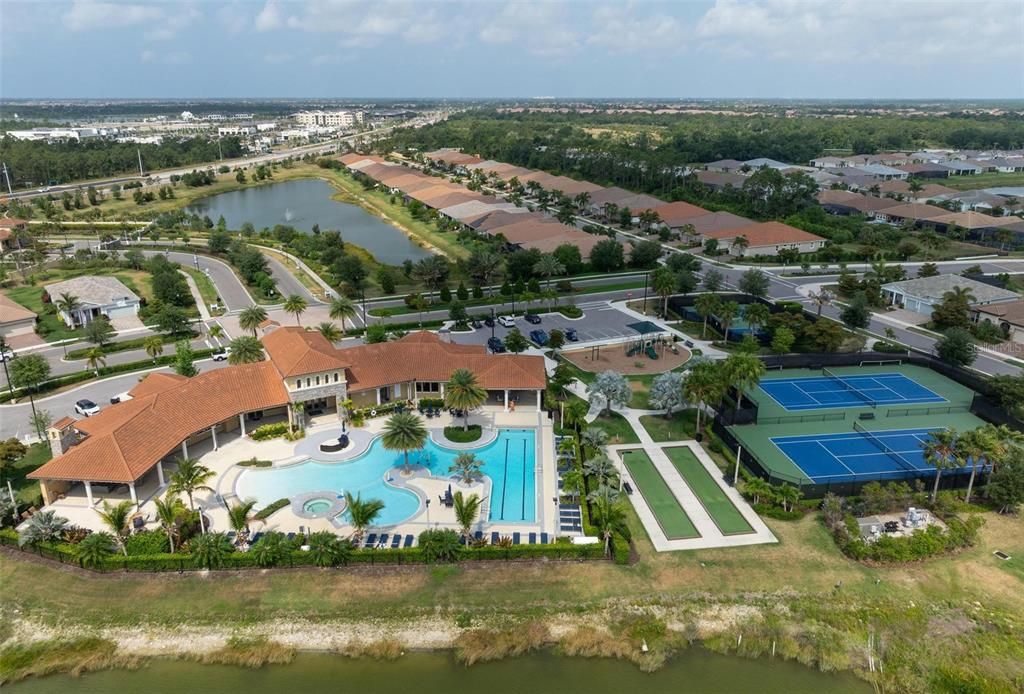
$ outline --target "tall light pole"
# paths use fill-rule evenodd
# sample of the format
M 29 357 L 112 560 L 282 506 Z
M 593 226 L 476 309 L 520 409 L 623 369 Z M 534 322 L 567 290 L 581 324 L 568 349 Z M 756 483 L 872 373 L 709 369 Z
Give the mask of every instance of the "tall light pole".
M 646 307 L 648 288 L 649 272 L 645 272 L 645 282 L 643 292 L 643 307 L 642 311 L 645 316 L 646 314 Z

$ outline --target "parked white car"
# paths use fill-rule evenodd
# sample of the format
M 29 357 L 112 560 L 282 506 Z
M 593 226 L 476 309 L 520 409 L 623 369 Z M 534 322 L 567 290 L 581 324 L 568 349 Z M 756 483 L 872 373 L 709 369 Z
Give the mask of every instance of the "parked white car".
M 510 328 L 515 326 L 515 320 L 514 316 L 506 315 L 498 318 L 498 321 L 501 326 Z
M 93 401 L 86 399 L 81 399 L 75 403 L 75 412 L 80 415 L 88 417 L 98 414 L 100 410 L 99 406 Z

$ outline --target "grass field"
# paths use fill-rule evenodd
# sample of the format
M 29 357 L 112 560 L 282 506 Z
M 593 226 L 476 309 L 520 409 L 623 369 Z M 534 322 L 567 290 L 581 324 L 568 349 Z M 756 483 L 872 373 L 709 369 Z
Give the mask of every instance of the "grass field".
M 684 480 L 698 498 L 719 529 L 726 535 L 748 533 L 753 531 L 750 525 L 696 456 L 688 447 L 665 447 L 664 451 Z
M 699 537 L 699 533 L 688 516 L 647 454 L 643 450 L 622 451 L 623 462 L 637 486 L 640 493 L 650 508 L 668 539 L 683 539 Z
M 612 412 L 598 417 L 590 426 L 605 431 L 608 436 L 610 444 L 626 444 L 639 443 L 639 439 L 627 420 L 617 413 Z
M 694 437 L 696 430 L 696 419 L 697 411 L 693 409 L 687 409 L 673 414 L 669 419 L 659 416 L 640 416 L 640 422 L 653 439 L 658 442 L 688 440 Z
M 1020 186 L 1024 185 L 1024 172 L 1014 173 L 1002 173 L 991 172 L 970 176 L 952 176 L 939 181 L 941 185 L 960 190 L 978 189 L 991 187 Z

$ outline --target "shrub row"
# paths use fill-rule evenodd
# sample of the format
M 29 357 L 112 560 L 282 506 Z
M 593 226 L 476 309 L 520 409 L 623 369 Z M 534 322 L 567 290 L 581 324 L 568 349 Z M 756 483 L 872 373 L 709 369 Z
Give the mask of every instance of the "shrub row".
M 557 560 L 598 560 L 603 558 L 603 545 L 575 545 L 561 542 L 547 545 L 517 545 L 509 547 L 487 546 L 475 548 L 461 548 L 458 552 L 458 561 L 525 561 L 542 559 Z M 148 572 L 188 571 L 200 569 L 188 553 L 143 555 L 112 555 L 92 570 L 104 573 L 117 571 Z M 429 563 L 417 547 L 397 549 L 359 549 L 352 551 L 345 564 L 385 564 L 392 565 Z M 21 549 L 26 552 L 67 564 L 81 565 L 73 545 L 43 543 Z M 254 552 L 233 552 L 226 557 L 222 570 L 258 568 Z M 288 568 L 314 565 L 313 553 L 296 550 L 287 553 L 277 567 Z M 0 530 L 0 544 L 17 547 L 17 535 L 12 529 Z M 628 561 L 628 547 L 625 552 Z
M 99 348 L 103 354 L 108 354 L 144 348 L 147 340 L 152 336 L 138 338 L 122 341 L 109 343 Z M 173 336 L 167 335 L 159 335 L 163 344 L 172 344 L 182 339 L 193 339 L 199 336 L 195 331 L 190 331 L 188 335 Z M 88 354 L 94 347 L 89 347 L 72 350 L 67 353 L 67 358 L 72 360 L 83 359 L 87 358 Z
M 289 424 L 285 422 L 274 423 L 261 425 L 250 432 L 250 436 L 253 440 L 258 441 L 267 440 L 284 436 L 289 432 Z
M 98 368 L 98 375 L 91 369 L 51 379 L 39 385 L 32 394 L 36 396 L 65 386 L 114 375 L 151 369 L 156 367 L 173 365 L 176 358 L 174 354 L 159 357 L 155 360 L 146 360 Z M 28 395 L 28 389 L 15 389 L 12 393 L 6 392 L 0 395 L 0 402 L 5 402 Z M 198 350 L 193 353 L 195 359 L 201 359 L 209 356 L 215 351 L 211 349 Z
M 383 416 L 394 412 L 399 409 L 408 410 L 413 409 L 412 402 L 401 400 L 362 408 L 357 408 L 352 411 L 353 418 L 359 418 L 363 419 L 374 416 Z
M 287 498 L 282 498 L 273 502 L 257 512 L 254 516 L 254 520 L 265 520 L 277 511 L 289 505 L 291 500 Z

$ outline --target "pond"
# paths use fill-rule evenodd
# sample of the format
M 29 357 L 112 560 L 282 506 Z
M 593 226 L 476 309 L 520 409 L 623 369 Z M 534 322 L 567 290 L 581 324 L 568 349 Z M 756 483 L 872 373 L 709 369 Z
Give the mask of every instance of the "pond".
M 565 694 L 578 691 L 592 694 L 640 691 L 650 694 L 692 692 L 703 694 L 734 694 L 742 692 L 801 694 L 868 694 L 872 687 L 850 675 L 825 674 L 789 661 L 760 659 L 754 660 L 718 655 L 694 647 L 654 674 L 645 674 L 626 662 L 603 659 L 566 658 L 544 653 L 464 668 L 448 653 L 412 653 L 392 662 L 329 655 L 301 654 L 289 665 L 265 667 L 257 670 L 157 659 L 141 670 L 97 672 L 80 677 L 56 676 L 26 681 L 10 688 L 17 694 L 144 692 L 151 694 L 179 694 L 186 692 L 273 694 L 290 691 L 371 692 L 375 694 L 446 694 L 475 691 L 491 694 Z
M 223 215 L 230 229 L 238 229 L 246 222 L 252 223 L 257 230 L 279 224 L 292 226 L 304 233 L 310 233 L 314 224 L 318 224 L 321 230 L 340 230 L 343 239 L 366 249 L 382 262 L 396 265 L 407 259 L 415 261 L 431 255 L 429 251 L 417 245 L 402 231 L 357 205 L 339 202 L 330 198 L 337 190 L 325 181 L 318 179 L 299 179 L 237 190 L 199 199 L 186 208 L 187 212 L 208 216 L 215 221 Z

